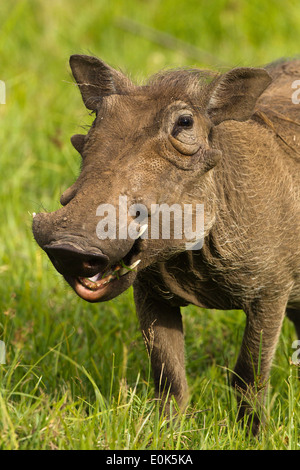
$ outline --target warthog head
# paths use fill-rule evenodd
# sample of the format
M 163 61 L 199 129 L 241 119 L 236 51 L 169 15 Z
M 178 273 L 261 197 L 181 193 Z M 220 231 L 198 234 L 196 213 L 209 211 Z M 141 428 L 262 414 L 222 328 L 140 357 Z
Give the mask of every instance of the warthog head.
M 246 120 L 251 116 L 256 100 L 271 80 L 264 69 L 238 68 L 221 75 L 212 72 L 197 70 L 183 70 L 171 71 L 155 76 L 144 86 L 136 86 L 125 76 L 94 57 L 75 55 L 70 58 L 70 65 L 86 107 L 94 112 L 96 117 L 87 135 L 74 135 L 71 140 L 74 147 L 82 155 L 82 166 L 79 178 L 61 197 L 62 208 L 52 213 L 41 213 L 35 216 L 33 224 L 34 235 L 39 245 L 45 250 L 56 269 L 60 272 L 80 297 L 91 302 L 108 300 L 118 295 L 132 284 L 138 271 L 181 250 L 185 250 L 187 241 L 186 232 L 177 237 L 174 228 L 170 229 L 169 237 L 151 236 L 153 208 L 164 207 L 182 209 L 188 205 L 195 214 L 195 203 L 204 204 L 204 220 L 200 238 L 206 235 L 214 222 L 216 201 L 212 172 L 222 155 L 213 145 L 213 127 L 225 120 Z M 199 234 L 193 232 L 195 241 L 199 241 Z M 105 223 L 109 236 L 105 237 Z M 171 209 L 169 215 L 176 217 Z

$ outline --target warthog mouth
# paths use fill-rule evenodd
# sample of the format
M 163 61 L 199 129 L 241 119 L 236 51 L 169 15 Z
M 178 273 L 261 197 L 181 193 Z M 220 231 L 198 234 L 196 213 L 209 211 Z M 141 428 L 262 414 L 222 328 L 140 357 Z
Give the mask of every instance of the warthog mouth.
M 44 239 L 43 232 L 40 228 L 40 221 L 33 213 L 35 221 L 34 232 L 36 240 L 46 253 L 56 269 L 70 285 L 79 297 L 90 302 L 100 302 L 109 300 L 117 296 L 130 287 L 133 283 L 137 274 L 137 268 L 141 261 L 141 236 L 147 228 L 147 224 L 141 226 L 137 237 L 126 244 L 124 248 L 130 250 L 126 253 L 121 254 L 123 246 L 116 245 L 116 253 L 111 249 L 109 254 L 104 252 L 98 247 L 93 245 L 89 239 L 67 233 L 59 234 L 54 238 L 46 243 Z
M 96 301 L 106 300 L 109 295 L 110 298 L 116 296 L 115 291 L 124 290 L 124 286 L 132 284 L 132 279 L 136 274 L 136 268 L 142 259 L 138 259 L 130 265 L 128 267 L 123 260 L 103 272 L 98 273 L 91 277 L 78 277 L 71 279 L 67 276 L 65 276 L 67 281 L 69 282 L 79 296 L 85 300 L 92 302 L 98 302 Z

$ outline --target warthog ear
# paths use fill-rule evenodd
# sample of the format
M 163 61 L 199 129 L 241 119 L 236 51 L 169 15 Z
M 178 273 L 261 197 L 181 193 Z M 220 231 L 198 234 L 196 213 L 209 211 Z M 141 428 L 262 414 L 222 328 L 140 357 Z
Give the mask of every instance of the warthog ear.
M 95 111 L 99 105 L 102 97 L 108 95 L 125 93 L 132 83 L 122 73 L 115 70 L 103 62 L 99 59 L 95 57 L 83 55 L 72 55 L 70 58 L 70 66 L 74 77 L 79 87 L 85 106 L 89 109 Z
M 212 91 L 209 97 L 207 112 L 212 122 L 216 125 L 225 120 L 231 120 L 244 121 L 250 118 L 253 113 L 256 102 L 258 98 L 271 82 L 272 80 L 266 70 L 259 68 L 236 68 L 216 79 L 212 84 Z

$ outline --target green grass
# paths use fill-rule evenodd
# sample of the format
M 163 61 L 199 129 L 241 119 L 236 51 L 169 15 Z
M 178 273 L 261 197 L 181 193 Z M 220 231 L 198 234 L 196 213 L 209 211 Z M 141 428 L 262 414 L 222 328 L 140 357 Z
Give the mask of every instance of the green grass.
M 58 209 L 60 194 L 77 178 L 80 162 L 69 142 L 70 136 L 92 122 L 70 77 L 67 58 L 73 53 L 91 53 L 126 71 L 138 82 L 163 67 L 192 66 L 223 68 L 239 65 L 260 65 L 282 56 L 291 56 L 299 52 L 300 7 L 296 1 L 198 1 L 181 2 L 150 0 L 103 1 L 55 0 L 48 2 L 29 0 L 0 3 L 0 79 L 6 83 L 6 105 L 0 105 L 0 130 L 1 168 L 0 201 L 1 220 L 0 233 L 0 338 L 7 346 L 6 365 L 0 365 L 0 449 L 299 449 L 299 386 L 296 367 L 290 361 L 295 334 L 291 325 L 285 321 L 273 367 L 265 410 L 266 422 L 258 440 L 248 436 L 243 428 L 235 423 L 236 403 L 229 383 L 243 333 L 244 313 L 235 311 L 224 312 L 202 310 L 191 306 L 183 309 L 186 340 L 187 372 L 192 401 L 185 415 L 169 421 L 159 414 L 154 396 L 148 359 L 137 323 L 131 290 L 107 304 L 91 305 L 75 297 L 34 242 L 31 231 L 31 212 Z M 180 49 L 168 48 L 146 37 L 150 30 L 141 28 L 139 34 L 124 29 L 124 16 L 153 30 L 159 30 L 198 48 L 197 55 L 187 47 Z

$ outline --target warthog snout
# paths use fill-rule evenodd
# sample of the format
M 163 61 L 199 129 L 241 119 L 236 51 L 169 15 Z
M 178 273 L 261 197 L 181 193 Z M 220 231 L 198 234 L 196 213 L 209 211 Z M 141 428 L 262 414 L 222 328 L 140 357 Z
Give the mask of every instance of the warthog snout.
M 83 251 L 70 244 L 59 243 L 45 246 L 43 247 L 56 268 L 61 274 L 77 276 L 78 277 L 92 277 L 100 273 L 105 272 L 105 270 L 109 264 L 109 258 L 100 252 L 98 253 Z

